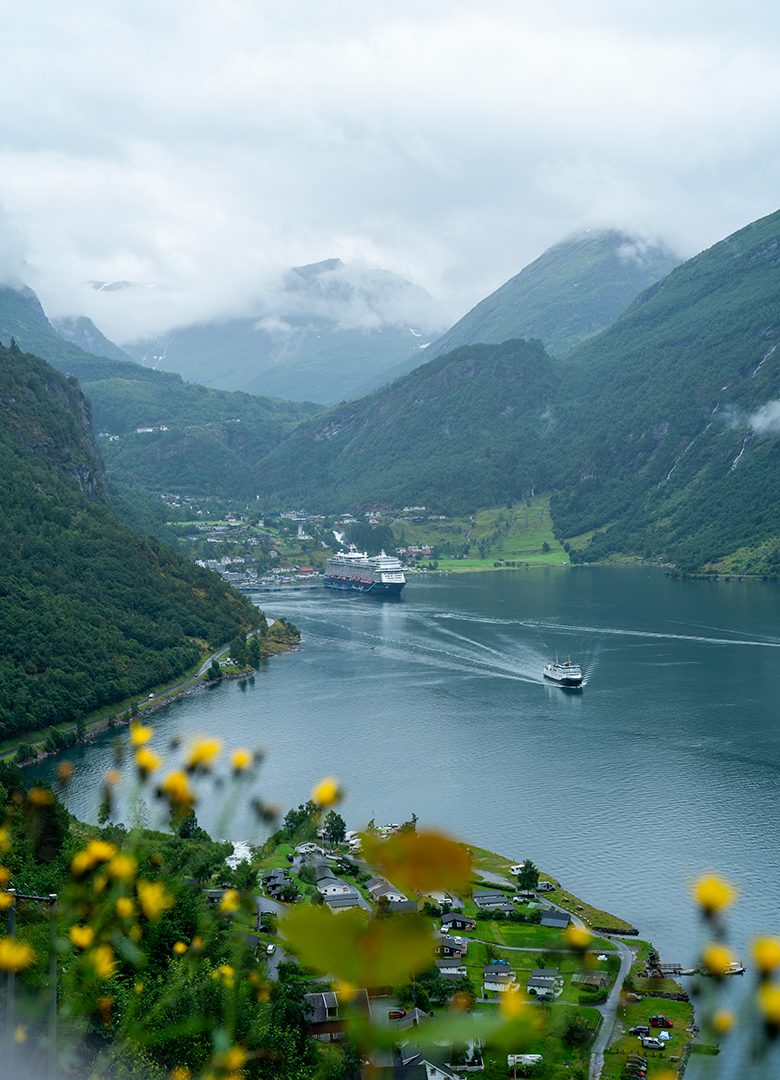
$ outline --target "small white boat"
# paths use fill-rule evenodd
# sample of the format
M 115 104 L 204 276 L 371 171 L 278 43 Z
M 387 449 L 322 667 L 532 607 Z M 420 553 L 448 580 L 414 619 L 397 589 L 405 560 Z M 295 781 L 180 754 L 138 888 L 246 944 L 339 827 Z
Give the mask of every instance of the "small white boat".
M 580 666 L 572 661 L 571 657 L 561 662 L 556 654 L 555 660 L 545 666 L 543 673 L 545 678 L 564 687 L 581 687 L 583 683 L 583 675 Z

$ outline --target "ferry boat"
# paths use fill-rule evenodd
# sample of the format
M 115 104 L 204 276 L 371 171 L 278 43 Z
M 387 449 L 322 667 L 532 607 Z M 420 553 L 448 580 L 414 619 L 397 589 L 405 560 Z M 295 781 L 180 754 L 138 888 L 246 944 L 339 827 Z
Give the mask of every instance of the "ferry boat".
M 545 678 L 555 682 L 564 687 L 581 687 L 583 683 L 583 675 L 580 666 L 574 663 L 570 656 L 565 662 L 560 662 L 556 653 L 556 659 L 545 666 L 543 673 Z
M 383 552 L 376 556 L 369 556 L 364 552 L 359 552 L 351 545 L 348 551 L 341 551 L 328 559 L 324 581 L 325 587 L 343 590 L 355 590 L 380 595 L 399 595 L 406 584 L 406 580 L 401 563 L 398 559 Z

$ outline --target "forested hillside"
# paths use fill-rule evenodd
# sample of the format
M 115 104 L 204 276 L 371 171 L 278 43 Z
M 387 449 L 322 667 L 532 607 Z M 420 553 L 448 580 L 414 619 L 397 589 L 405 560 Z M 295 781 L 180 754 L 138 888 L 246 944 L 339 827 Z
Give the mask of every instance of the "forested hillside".
M 425 359 L 431 359 L 464 345 L 479 343 L 499 343 L 513 338 L 540 339 L 551 356 L 563 356 L 582 341 L 609 326 L 643 290 L 668 274 L 681 261 L 665 248 L 649 244 L 620 231 L 589 231 L 568 238 L 553 246 L 479 303 L 425 350 Z M 393 372 L 396 378 L 421 363 L 418 355 L 409 358 Z
M 91 403 L 96 430 L 118 435 L 120 440 L 101 443 L 114 480 L 151 491 L 170 490 L 238 496 L 251 495 L 253 467 L 298 420 L 316 413 L 318 406 L 209 389 L 184 381 L 179 375 L 144 367 L 132 361 L 92 355 L 59 335 L 47 318 L 33 290 L 0 287 L 0 341 L 7 344 L 13 337 L 21 347 L 44 358 L 60 370 L 77 378 Z M 137 434 L 137 428 L 156 428 Z
M 248 601 L 225 586 L 218 577 L 183 560 L 171 550 L 122 526 L 104 500 L 105 480 L 92 438 L 88 405 L 75 383 L 33 356 L 0 346 L 0 506 L 3 516 L 0 553 L 0 739 L 60 721 L 72 720 L 181 674 L 197 661 L 205 644 L 219 645 L 258 622 L 262 615 Z
M 549 486 L 552 464 L 543 451 L 548 425 L 546 410 L 558 390 L 559 379 L 555 367 L 539 342 L 513 342 L 497 346 L 469 346 L 427 364 L 387 387 L 356 402 L 341 405 L 298 426 L 283 444 L 261 461 L 256 476 L 257 488 L 270 501 L 301 502 L 312 508 L 333 509 L 382 502 L 397 506 L 413 500 L 453 511 L 498 503 L 514 492 Z
M 683 265 L 643 294 L 613 326 L 582 344 L 562 361 L 551 361 L 538 343 L 467 346 L 432 361 L 380 391 L 304 423 L 259 464 L 257 486 L 271 502 L 281 496 L 321 508 L 421 502 L 445 510 L 465 511 L 546 490 L 556 492 L 551 506 L 557 535 L 572 542 L 574 558 L 596 559 L 619 553 L 662 559 L 691 570 L 712 564 L 759 573 L 778 573 L 780 563 L 780 425 L 780 211 L 749 226 Z
M 569 432 L 571 450 L 552 509 L 558 530 L 564 537 L 602 529 L 583 549 L 584 558 L 600 558 L 617 550 L 664 558 L 691 569 L 724 558 L 745 547 L 738 566 L 760 572 L 780 569 L 780 501 L 774 496 L 780 485 L 780 407 L 780 215 L 779 211 L 744 228 L 688 262 L 650 290 L 612 327 L 574 352 L 561 369 L 566 386 L 577 391 L 562 399 L 558 417 L 561 429 Z

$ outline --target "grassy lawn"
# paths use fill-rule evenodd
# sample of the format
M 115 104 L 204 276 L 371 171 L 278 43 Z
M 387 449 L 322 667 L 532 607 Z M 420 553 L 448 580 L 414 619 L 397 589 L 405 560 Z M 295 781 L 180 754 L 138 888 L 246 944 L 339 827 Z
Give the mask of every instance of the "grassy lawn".
M 634 929 L 629 923 L 601 909 L 594 907 L 573 894 L 563 889 L 556 889 L 544 894 L 545 898 L 550 900 L 554 904 L 575 914 L 592 926 L 617 934 L 626 933 Z M 546 875 L 542 875 L 543 880 Z
M 508 1048 L 510 1053 L 541 1054 L 543 1058 L 543 1068 L 535 1073 L 546 1080 L 585 1080 L 588 1072 L 589 1046 L 598 1028 L 600 1017 L 596 1010 L 582 1006 L 559 1005 L 533 1007 L 545 1010 L 540 1015 L 544 1021 L 542 1031 L 523 1044 Z M 507 1049 L 486 1051 L 484 1058 L 485 1070 L 477 1074 L 482 1080 L 506 1080 L 511 1074 L 507 1067 Z M 585 1046 L 570 1046 L 563 1040 L 562 1035 L 571 1019 L 576 1017 L 581 1019 L 590 1031 L 590 1037 Z M 484 1010 L 494 1006 L 478 1006 Z
M 428 544 L 435 548 L 469 544 L 468 556 L 464 558 L 449 558 L 441 554 L 438 561 L 440 571 L 463 572 L 499 569 L 494 562 L 511 562 L 534 565 L 560 565 L 569 563 L 568 555 L 553 534 L 548 497 L 537 497 L 527 505 L 523 501 L 507 507 L 482 509 L 470 518 L 455 518 L 442 522 L 412 522 L 394 519 L 390 524 L 396 537 L 402 537 L 407 545 Z M 481 544 L 484 555 L 479 553 Z
M 692 1040 L 692 1035 L 686 1030 L 693 1017 L 693 1006 L 689 1003 L 663 999 L 647 998 L 640 1002 L 620 1004 L 617 1023 L 622 1026 L 624 1034 L 609 1047 L 606 1054 L 602 1080 L 617 1080 L 621 1075 L 627 1053 L 639 1053 L 648 1059 L 648 1080 L 656 1076 L 675 1062 L 682 1052 L 685 1045 Z M 672 1037 L 665 1051 L 643 1050 L 638 1038 L 627 1034 L 629 1028 L 636 1024 L 647 1024 L 650 1016 L 658 1013 L 667 1016 L 675 1023 L 671 1031 Z

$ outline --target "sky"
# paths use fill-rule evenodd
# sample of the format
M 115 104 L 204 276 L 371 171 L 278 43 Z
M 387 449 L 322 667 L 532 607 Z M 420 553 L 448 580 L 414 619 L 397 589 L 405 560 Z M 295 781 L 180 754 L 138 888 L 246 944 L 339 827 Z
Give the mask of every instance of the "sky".
M 37 290 L 50 315 L 88 313 L 114 340 L 125 341 L 195 320 L 251 312 L 286 267 L 334 257 L 399 273 L 432 293 L 443 323 L 452 321 L 552 244 L 583 227 L 615 226 L 667 244 L 687 257 L 780 205 L 780 13 L 768 1 L 612 0 L 355 2 L 351 0 L 222 0 L 87 0 L 0 2 L 7 32 L 0 40 L 0 279 L 23 280 Z M 98 294 L 86 281 L 136 281 L 138 289 Z

